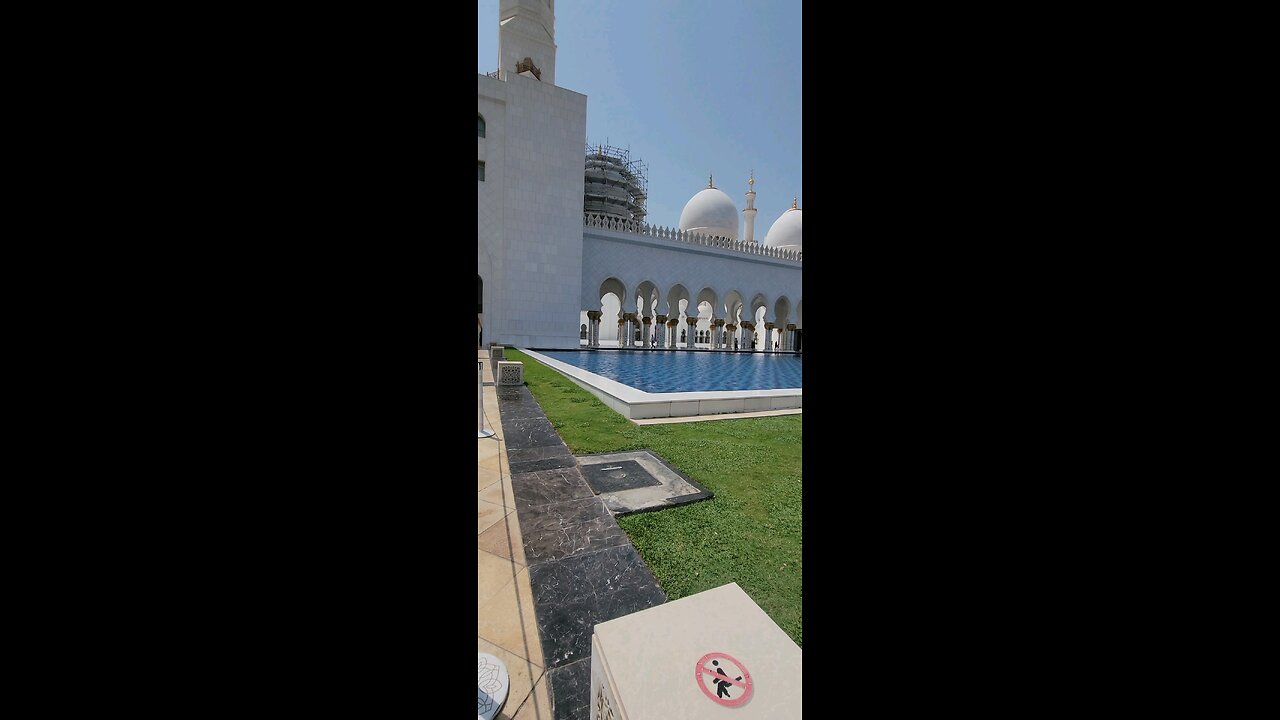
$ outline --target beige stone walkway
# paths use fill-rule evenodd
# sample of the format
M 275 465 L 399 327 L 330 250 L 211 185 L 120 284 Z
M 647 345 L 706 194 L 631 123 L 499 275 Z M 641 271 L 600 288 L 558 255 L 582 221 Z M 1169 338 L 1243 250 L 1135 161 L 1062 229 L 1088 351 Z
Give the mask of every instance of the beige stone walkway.
M 477 587 L 478 617 L 478 650 L 493 654 L 504 662 L 510 674 L 510 692 L 498 717 L 504 720 L 552 720 L 552 713 L 528 572 L 525 562 L 513 494 L 495 387 L 485 384 L 482 393 L 486 427 L 496 431 L 496 436 L 478 440 L 478 564 Z M 483 360 L 483 379 L 486 384 L 493 381 L 487 350 L 478 350 L 478 357 Z

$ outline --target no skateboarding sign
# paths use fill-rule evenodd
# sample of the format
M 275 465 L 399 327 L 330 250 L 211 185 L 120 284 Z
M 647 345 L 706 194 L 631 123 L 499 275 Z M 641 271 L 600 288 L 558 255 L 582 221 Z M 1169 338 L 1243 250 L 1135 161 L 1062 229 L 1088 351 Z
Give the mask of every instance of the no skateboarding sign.
M 745 665 L 725 652 L 712 652 L 706 654 L 699 660 L 695 669 L 695 679 L 704 694 L 718 704 L 730 707 L 741 706 L 749 700 L 753 693 L 753 684 L 750 674 Z

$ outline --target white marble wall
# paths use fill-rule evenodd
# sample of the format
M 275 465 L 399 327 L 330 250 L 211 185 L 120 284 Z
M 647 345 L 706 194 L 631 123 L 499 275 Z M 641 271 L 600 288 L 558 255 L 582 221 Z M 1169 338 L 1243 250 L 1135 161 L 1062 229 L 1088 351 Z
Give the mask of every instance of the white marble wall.
M 488 137 L 480 141 L 486 160 L 486 180 L 478 190 L 478 263 L 485 282 L 485 338 L 493 341 L 529 347 L 570 348 L 579 346 L 580 288 L 565 279 L 581 277 L 586 95 L 513 74 L 505 81 L 478 75 L 479 112 L 486 117 Z
M 667 292 L 677 283 L 683 285 L 690 294 L 690 314 L 696 316 L 698 294 L 705 286 L 714 289 L 717 297 L 715 317 L 724 318 L 723 306 L 729 291 L 737 290 L 748 309 L 743 312 L 743 319 L 749 319 L 749 303 L 757 293 L 763 294 L 768 304 L 766 320 L 774 321 L 774 306 L 779 297 L 786 296 L 792 309 L 789 322 L 795 322 L 795 308 L 802 298 L 802 266 L 798 261 L 741 254 L 729 249 L 699 246 L 675 241 L 586 227 L 583 239 L 581 294 L 579 301 L 583 309 L 598 309 L 600 305 L 598 289 L 606 278 L 615 277 L 624 284 L 633 306 L 636 288 L 646 280 L 655 283 L 660 293 L 659 312 L 667 312 Z M 704 322 L 699 324 L 699 329 L 707 329 Z

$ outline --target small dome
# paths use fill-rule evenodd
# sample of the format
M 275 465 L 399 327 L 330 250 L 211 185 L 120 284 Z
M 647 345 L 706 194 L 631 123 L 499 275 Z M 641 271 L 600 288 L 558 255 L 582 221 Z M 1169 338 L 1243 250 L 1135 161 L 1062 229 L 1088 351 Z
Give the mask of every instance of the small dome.
M 682 211 L 679 222 L 679 230 L 690 231 L 712 236 L 728 237 L 734 240 L 738 240 L 738 211 L 732 199 L 724 192 L 713 187 L 709 187 L 702 190 L 691 198 Z
M 791 250 L 802 250 L 802 210 L 792 204 L 792 208 L 787 209 L 770 227 L 763 244 L 769 247 L 783 248 Z

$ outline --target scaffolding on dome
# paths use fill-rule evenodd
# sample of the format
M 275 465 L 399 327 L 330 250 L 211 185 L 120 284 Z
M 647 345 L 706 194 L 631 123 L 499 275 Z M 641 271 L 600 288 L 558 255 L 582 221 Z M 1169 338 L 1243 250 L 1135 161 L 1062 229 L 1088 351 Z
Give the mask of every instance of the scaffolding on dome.
M 630 148 L 624 149 L 605 144 L 588 144 L 585 149 L 584 207 L 585 213 L 595 213 L 637 222 L 644 222 L 647 211 L 647 164 L 637 158 L 631 158 Z

